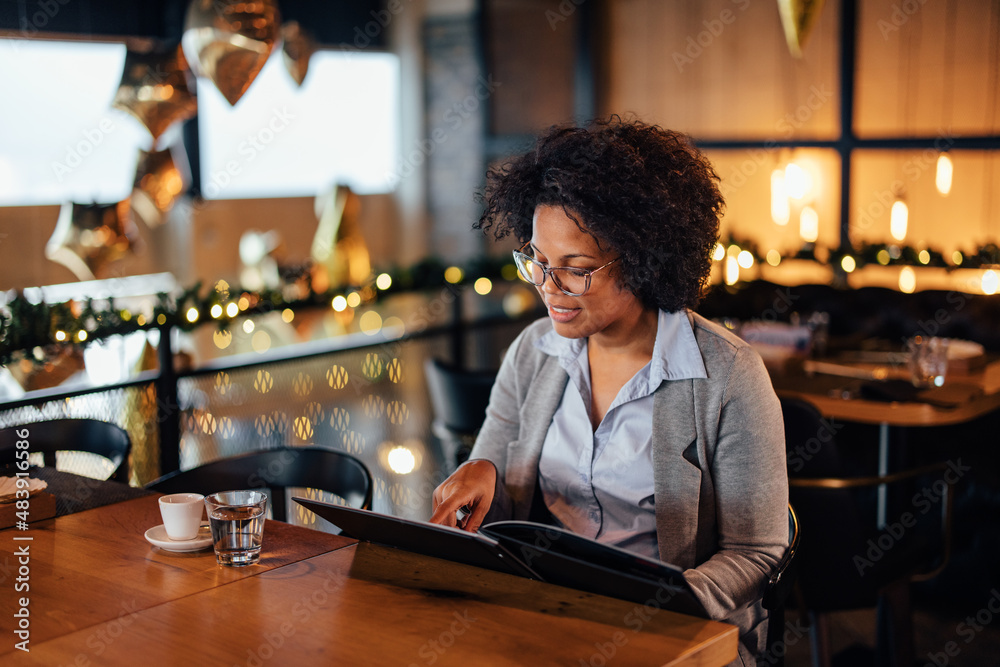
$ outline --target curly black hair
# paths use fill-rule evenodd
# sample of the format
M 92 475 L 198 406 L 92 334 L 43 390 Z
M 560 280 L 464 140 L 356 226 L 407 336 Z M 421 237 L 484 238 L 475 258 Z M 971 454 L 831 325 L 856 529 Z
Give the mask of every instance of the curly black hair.
M 531 238 L 533 213 L 538 205 L 558 205 L 601 245 L 621 253 L 623 282 L 646 306 L 671 312 L 698 306 L 711 270 L 711 256 L 717 242 L 724 201 L 718 187 L 718 177 L 708 160 L 693 146 L 688 136 L 637 120 L 612 116 L 583 126 L 554 126 L 526 153 L 486 172 L 485 209 L 475 228 L 487 231 L 492 227 L 496 240 L 511 234 L 522 244 Z

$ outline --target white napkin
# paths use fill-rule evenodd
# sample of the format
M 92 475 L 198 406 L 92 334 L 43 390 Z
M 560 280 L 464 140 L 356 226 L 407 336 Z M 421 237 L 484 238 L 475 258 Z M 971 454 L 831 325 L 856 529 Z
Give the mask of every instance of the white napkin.
M 9 503 L 16 501 L 16 494 L 18 487 L 16 477 L 0 477 L 0 503 Z M 47 488 L 47 482 L 36 478 L 24 478 L 28 483 L 28 487 L 29 495 L 33 495 L 46 488 Z

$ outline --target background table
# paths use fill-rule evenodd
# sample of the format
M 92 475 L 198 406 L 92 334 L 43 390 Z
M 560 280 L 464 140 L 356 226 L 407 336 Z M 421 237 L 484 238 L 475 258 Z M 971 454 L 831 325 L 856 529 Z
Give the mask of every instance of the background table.
M 968 422 L 1000 409 L 1000 360 L 995 360 L 981 368 L 966 372 L 948 372 L 944 386 L 925 390 L 913 401 L 866 400 L 856 395 L 862 380 L 825 373 L 799 374 L 772 374 L 772 383 L 777 394 L 809 401 L 827 418 L 878 426 L 878 475 L 886 475 L 890 470 L 890 428 L 946 426 Z M 834 364 L 806 362 L 805 368 L 856 371 L 859 376 L 867 374 L 889 379 L 908 378 L 908 370 L 883 364 L 859 363 L 841 363 Z M 886 507 L 885 486 L 880 486 L 878 492 L 878 524 L 884 527 Z
M 12 562 L 15 547 L 31 544 L 31 653 L 13 650 L 13 595 L 4 594 L 0 634 L 8 638 L 1 659 L 19 664 L 340 664 L 445 665 L 449 664 L 554 665 L 601 664 L 612 656 L 623 664 L 676 665 L 723 665 L 736 657 L 736 627 L 463 565 L 357 542 L 346 538 L 272 521 L 266 523 L 261 564 L 244 568 L 217 567 L 211 550 L 185 554 L 167 553 L 148 544 L 141 534 L 160 520 L 155 496 L 147 496 L 45 521 L 28 531 L 0 531 L 0 562 Z M 32 542 L 14 542 L 15 537 L 33 536 Z

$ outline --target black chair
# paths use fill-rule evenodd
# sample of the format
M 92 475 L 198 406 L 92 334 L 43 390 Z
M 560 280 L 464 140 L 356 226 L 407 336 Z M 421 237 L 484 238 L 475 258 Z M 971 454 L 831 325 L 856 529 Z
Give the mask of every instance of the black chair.
M 880 664 L 913 665 L 914 647 L 909 591 L 912 582 L 932 578 L 944 568 L 949 556 L 951 523 L 952 485 L 945 482 L 946 465 L 941 462 L 879 476 L 846 476 L 846 458 L 816 407 L 802 400 L 782 398 L 786 443 L 794 464 L 789 471 L 790 496 L 805 534 L 800 547 L 796 590 L 800 606 L 808 613 L 814 666 L 828 666 L 831 662 L 828 613 L 839 611 L 878 608 L 877 655 Z M 941 490 L 935 503 L 913 503 L 925 489 Z M 884 525 L 878 525 L 878 494 L 885 498 Z
M 113 470 L 108 479 L 129 483 L 129 457 L 131 449 L 131 441 L 127 432 L 117 425 L 93 419 L 74 419 L 66 418 L 25 424 L 0 430 L 0 465 L 9 465 L 16 461 L 16 442 L 27 439 L 29 452 L 39 452 L 43 454 L 44 466 L 56 467 L 57 452 L 85 452 L 102 456 L 112 464 Z M 21 438 L 17 432 L 25 429 L 29 432 L 27 438 Z
M 765 585 L 762 600 L 762 606 L 769 611 L 765 658 L 765 664 L 780 666 L 784 664 L 785 646 L 784 647 L 785 605 L 795 583 L 798 563 L 797 557 L 800 545 L 801 536 L 798 519 L 793 507 L 789 504 L 788 511 L 789 545 L 784 555 L 775 568 Z
M 266 488 L 270 490 L 272 515 L 275 519 L 288 521 L 285 493 L 287 487 L 316 489 L 334 494 L 342 498 L 351 506 L 370 510 L 372 506 L 373 484 L 370 472 L 360 460 L 348 453 L 320 447 L 283 447 L 255 452 L 215 461 L 192 469 L 170 473 L 146 485 L 146 488 L 165 493 L 192 492 L 206 495 L 227 490 Z
M 435 417 L 432 423 L 432 431 L 441 442 L 447 472 L 451 472 L 467 459 L 474 443 L 476 436 L 484 421 L 491 390 L 496 378 L 496 370 L 463 370 L 432 357 L 425 362 L 425 371 L 431 402 Z

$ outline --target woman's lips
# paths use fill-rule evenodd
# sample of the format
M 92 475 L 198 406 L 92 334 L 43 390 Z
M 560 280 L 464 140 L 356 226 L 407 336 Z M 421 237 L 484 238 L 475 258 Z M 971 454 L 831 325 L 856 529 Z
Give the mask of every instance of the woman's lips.
M 548 312 L 551 319 L 557 322 L 564 323 L 570 321 L 580 312 L 580 308 L 567 308 L 548 304 Z

